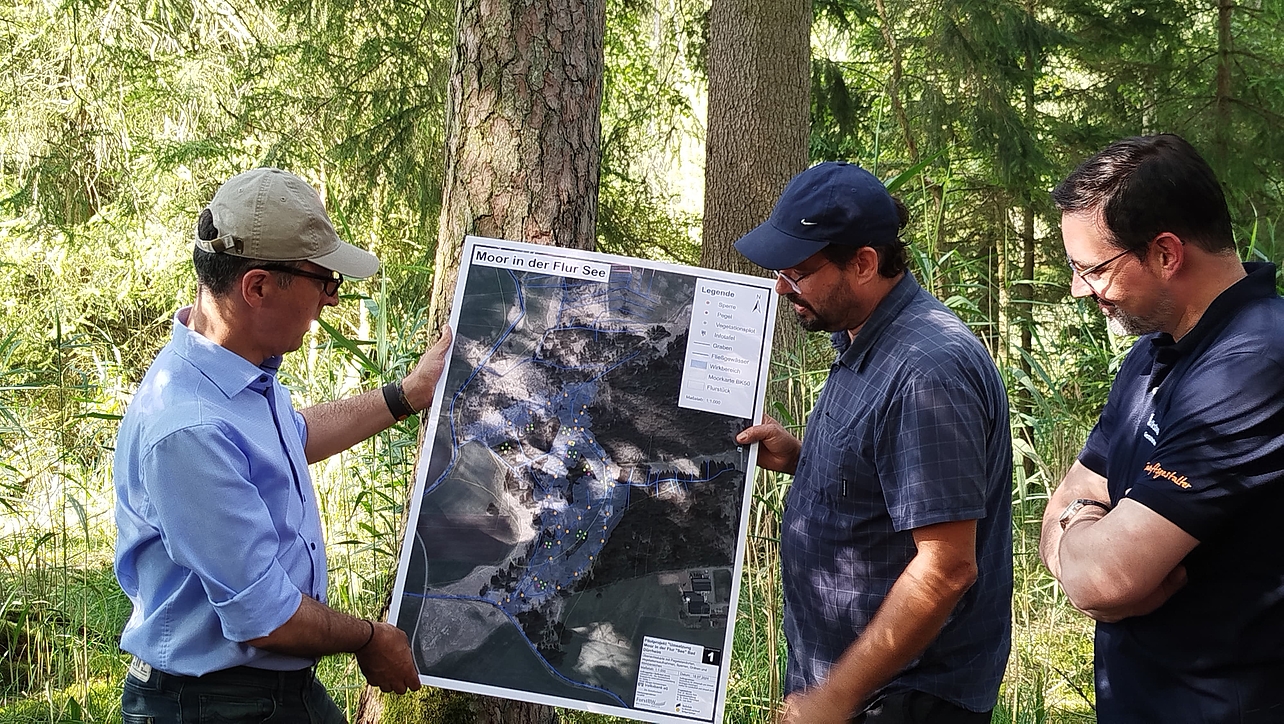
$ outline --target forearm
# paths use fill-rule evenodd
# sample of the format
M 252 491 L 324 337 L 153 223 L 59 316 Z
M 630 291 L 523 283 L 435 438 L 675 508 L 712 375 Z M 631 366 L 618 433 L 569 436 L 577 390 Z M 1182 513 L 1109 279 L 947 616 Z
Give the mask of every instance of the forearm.
M 369 641 L 373 623 L 336 611 L 304 594 L 299 606 L 289 620 L 267 636 L 251 640 L 246 644 L 276 653 L 306 658 L 314 658 L 342 652 L 356 652 Z
M 1040 557 L 1054 577 L 1060 579 L 1060 560 L 1059 555 L 1063 533 L 1059 520 L 1062 513 L 1073 501 L 1083 498 L 1109 503 L 1109 494 L 1105 478 L 1093 472 L 1077 461 L 1074 462 L 1059 486 L 1050 496 L 1043 515 L 1039 548 Z M 1093 515 L 1089 509 L 1079 515 L 1086 516 Z
M 316 405 L 301 412 L 307 424 L 308 433 L 305 454 L 309 463 L 317 462 L 346 449 L 388 428 L 396 421 L 383 396 L 381 388 L 345 399 Z M 435 388 L 445 367 L 445 361 L 453 336 L 449 327 L 444 327 L 438 341 L 422 355 L 418 363 L 401 382 L 404 400 L 415 413 L 427 409 L 431 404 Z
M 1153 593 L 1138 597 L 1135 593 L 1129 596 L 1123 593 L 1130 588 L 1123 580 L 1111 580 L 1122 574 L 1096 555 L 1096 548 L 1103 543 L 1098 532 L 1089 530 L 1105 517 L 1106 512 L 1096 509 L 1079 514 L 1067 527 L 1060 539 L 1056 556 L 1058 563 L 1057 576 L 1067 597 L 1076 608 L 1094 620 L 1112 622 L 1134 615 L 1148 612 L 1162 603 L 1162 599 L 1150 604 Z
M 307 440 L 305 446 L 305 454 L 309 464 L 323 460 L 356 444 L 390 427 L 396 422 L 385 401 L 381 389 L 375 389 L 349 398 L 319 404 L 300 411 L 307 425 Z
M 1057 554 L 1059 561 L 1058 579 L 1071 602 L 1095 620 L 1112 621 L 1153 611 L 1185 583 L 1185 569 L 1179 563 L 1197 545 L 1198 541 L 1148 508 L 1130 499 L 1125 499 L 1109 513 L 1096 509 L 1083 512 L 1070 521 L 1060 540 Z
M 418 675 L 406 634 L 391 624 L 360 619 L 341 613 L 304 595 L 299 606 L 290 619 L 267 636 L 245 642 L 250 645 L 277 653 L 305 658 L 317 658 L 334 653 L 349 652 L 356 654 L 356 660 L 368 683 L 385 691 L 399 693 L 419 688 Z
M 894 584 L 890 592 L 864 632 L 847 650 L 831 671 L 824 686 L 831 687 L 844 712 L 854 712 L 880 687 L 884 685 L 925 650 L 939 634 L 952 611 L 976 578 L 975 564 L 962 563 L 944 568 L 918 555 L 910 564 Z

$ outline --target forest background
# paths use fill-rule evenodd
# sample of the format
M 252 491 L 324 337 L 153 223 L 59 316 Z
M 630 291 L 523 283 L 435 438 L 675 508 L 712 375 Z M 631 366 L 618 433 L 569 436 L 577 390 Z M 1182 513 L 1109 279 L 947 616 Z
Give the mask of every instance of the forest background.
M 149 361 L 168 338 L 171 313 L 194 296 L 189 246 L 195 217 L 221 181 L 251 166 L 274 165 L 294 170 L 320 189 L 342 236 L 384 259 L 378 277 L 344 286 L 344 298 L 282 369 L 300 407 L 398 378 L 431 338 L 434 277 L 442 285 L 437 222 L 450 172 L 448 84 L 464 7 L 441 1 L 18 0 L 0 7 L 0 722 L 119 722 L 119 686 L 127 664 L 117 645 L 129 608 L 112 575 L 111 455 L 118 420 Z M 907 232 L 918 279 L 970 324 L 1001 366 L 1013 403 L 1015 564 L 1014 647 L 996 722 L 1092 721 L 1091 628 L 1065 601 L 1036 559 L 1037 525 L 1048 492 L 1072 460 L 1103 403 L 1111 375 L 1132 340 L 1110 337 L 1099 314 L 1068 297 L 1069 275 L 1048 190 L 1081 160 L 1120 136 L 1169 131 L 1183 134 L 1207 156 L 1225 185 L 1243 258 L 1279 262 L 1284 143 L 1284 3 L 1272 0 L 868 0 L 714 0 L 810 30 L 806 111 L 786 120 L 806 143 L 806 159 L 859 162 L 896 187 L 915 217 Z M 595 235 L 576 243 L 618 253 L 691 263 L 710 258 L 705 190 L 741 172 L 713 153 L 720 99 L 710 92 L 710 3 L 699 0 L 605 0 Z M 331 551 L 331 602 L 354 615 L 378 616 L 390 585 L 415 454 L 417 423 L 414 419 L 314 468 Z M 728 702 L 729 721 L 770 722 L 783 663 L 775 538 L 786 479 L 762 475 L 755 483 L 752 534 Z M 824 338 L 788 339 L 774 358 L 776 410 L 796 427 L 828 370 Z M 446 696 L 392 700 L 377 713 L 386 722 L 463 721 Z M 356 714 L 364 683 L 350 657 L 331 657 L 319 672 L 340 703 Z M 748 98 L 772 96 L 769 52 L 732 79 Z M 563 710 L 563 722 L 600 722 L 607 718 Z

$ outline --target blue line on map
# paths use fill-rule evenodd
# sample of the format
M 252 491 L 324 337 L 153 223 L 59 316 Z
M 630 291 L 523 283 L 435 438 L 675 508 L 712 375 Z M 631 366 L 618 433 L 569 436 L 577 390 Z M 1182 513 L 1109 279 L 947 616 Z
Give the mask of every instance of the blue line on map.
M 448 415 L 450 425 L 451 441 L 456 440 L 455 417 L 455 408 L 458 401 L 467 387 L 486 366 L 486 361 L 490 359 L 525 316 L 525 301 L 523 287 L 515 272 L 508 270 L 509 274 L 514 283 L 520 313 L 498 338 L 482 360 L 465 381 L 460 386 L 452 397 Z M 442 474 L 431 485 L 426 487 L 424 495 L 433 491 L 452 471 L 457 459 L 455 452 L 457 446 L 452 445 L 452 457 Z
M 572 686 L 599 692 L 612 698 L 625 708 L 631 708 L 621 697 L 609 690 L 571 679 L 553 667 L 523 633 L 521 638 L 550 673 Z M 424 599 L 455 600 L 466 600 L 490 605 L 503 614 L 519 631 L 523 630 L 516 618 L 490 600 L 478 597 L 453 595 L 437 595 L 403 592 L 403 595 Z

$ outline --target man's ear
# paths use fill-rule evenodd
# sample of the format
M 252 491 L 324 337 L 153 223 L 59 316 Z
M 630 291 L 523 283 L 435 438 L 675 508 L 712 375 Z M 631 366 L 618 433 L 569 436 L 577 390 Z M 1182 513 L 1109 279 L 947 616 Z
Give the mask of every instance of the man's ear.
M 865 246 L 858 249 L 853 261 L 857 267 L 861 281 L 867 281 L 879 275 L 878 271 L 880 263 L 880 259 L 878 251 L 873 246 Z
M 261 269 L 251 269 L 241 277 L 239 287 L 242 297 L 248 306 L 252 308 L 258 308 L 262 306 L 269 292 L 267 287 L 273 284 L 271 272 Z
M 1152 241 L 1150 254 L 1152 258 L 1149 262 L 1154 265 L 1155 271 L 1164 279 L 1170 279 L 1181 270 L 1185 262 L 1186 251 L 1184 242 L 1177 236 L 1169 232 L 1162 232 Z

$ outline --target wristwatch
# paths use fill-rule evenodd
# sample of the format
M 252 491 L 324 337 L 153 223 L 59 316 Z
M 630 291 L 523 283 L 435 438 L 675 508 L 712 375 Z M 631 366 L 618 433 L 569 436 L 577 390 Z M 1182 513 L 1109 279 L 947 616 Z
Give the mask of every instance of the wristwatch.
M 1066 507 L 1058 519 L 1061 529 L 1064 530 L 1068 527 L 1070 520 L 1085 507 L 1091 506 L 1098 507 L 1108 512 L 1111 510 L 1111 506 L 1104 502 L 1092 499 L 1081 498 L 1073 501 Z

